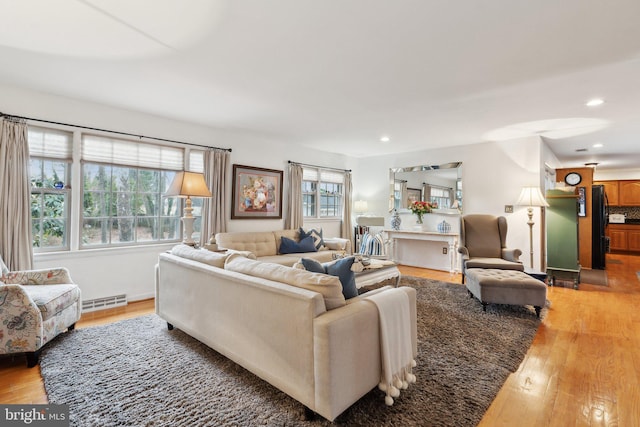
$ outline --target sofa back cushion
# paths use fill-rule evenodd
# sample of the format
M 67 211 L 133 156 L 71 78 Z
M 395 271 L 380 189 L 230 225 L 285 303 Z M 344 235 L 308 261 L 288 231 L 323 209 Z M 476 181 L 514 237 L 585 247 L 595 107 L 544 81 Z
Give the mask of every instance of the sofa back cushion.
M 218 233 L 216 236 L 216 242 L 220 248 L 242 251 L 248 251 L 252 252 L 258 257 L 265 256 L 276 255 L 280 242 L 278 241 L 276 246 L 276 239 L 273 232 L 232 232 L 228 233 Z
M 324 274 L 310 272 L 305 270 L 297 269 L 276 264 L 262 262 L 241 257 L 229 257 L 225 264 L 225 269 L 232 271 L 283 283 L 313 291 L 322 294 L 325 302 L 326 309 L 329 310 L 343 306 L 346 304 L 342 291 L 342 286 L 338 277 Z

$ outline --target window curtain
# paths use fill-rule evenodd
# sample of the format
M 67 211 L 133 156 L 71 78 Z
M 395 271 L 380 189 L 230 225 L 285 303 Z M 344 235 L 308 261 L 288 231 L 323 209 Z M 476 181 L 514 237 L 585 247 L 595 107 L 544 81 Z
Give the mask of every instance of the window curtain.
M 287 196 L 288 196 L 287 205 L 287 211 L 285 221 L 285 229 L 297 229 L 303 225 L 303 209 L 302 192 L 303 170 L 302 165 L 290 163 L 288 172 L 289 178 Z
M 203 204 L 202 218 L 200 238 L 200 244 L 203 245 L 208 243 L 212 235 L 227 231 L 227 224 L 228 210 L 226 201 L 230 199 L 227 196 L 227 177 L 229 176 L 230 152 L 225 150 L 211 149 L 204 153 L 204 176 L 207 185 L 212 194 L 212 198 L 205 198 Z
M 401 207 L 403 208 L 407 208 L 409 207 L 408 202 L 408 186 L 407 181 L 404 180 L 400 182 L 401 196 Z
M 425 183 L 423 183 L 423 201 L 427 202 L 431 202 L 431 187 L 429 184 Z
M 10 271 L 29 270 L 33 268 L 33 256 L 30 199 L 29 154 L 27 127 L 26 122 L 4 117 L 0 123 L 0 254 Z
M 343 216 L 341 228 L 341 237 L 351 239 L 352 237 L 352 192 L 352 183 L 351 172 L 345 171 L 344 176 L 344 190 L 343 194 L 344 202 Z

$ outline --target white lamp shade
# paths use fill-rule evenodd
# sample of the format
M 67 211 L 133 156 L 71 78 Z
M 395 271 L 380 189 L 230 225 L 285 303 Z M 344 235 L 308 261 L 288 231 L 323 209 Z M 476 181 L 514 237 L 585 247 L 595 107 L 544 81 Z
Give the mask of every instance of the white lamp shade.
M 367 201 L 359 200 L 355 202 L 354 207 L 355 212 L 366 212 L 368 209 L 368 205 Z
M 522 206 L 535 207 L 549 206 L 541 192 L 539 187 L 523 187 L 520 195 L 516 205 Z
M 170 186 L 164 196 L 193 197 L 211 197 L 211 193 L 207 187 L 203 174 L 193 172 L 181 171 L 176 174 Z

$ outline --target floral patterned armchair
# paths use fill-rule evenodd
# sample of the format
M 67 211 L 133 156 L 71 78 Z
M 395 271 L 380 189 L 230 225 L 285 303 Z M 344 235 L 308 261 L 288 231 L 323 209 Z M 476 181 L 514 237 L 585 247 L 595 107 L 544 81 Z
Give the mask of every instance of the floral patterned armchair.
M 68 270 L 63 268 L 10 272 L 0 257 L 1 274 L 0 279 L 0 354 L 26 353 L 28 367 L 37 365 L 41 349 L 45 344 L 64 331 L 73 329 L 81 314 L 81 293 L 79 287 L 71 280 Z

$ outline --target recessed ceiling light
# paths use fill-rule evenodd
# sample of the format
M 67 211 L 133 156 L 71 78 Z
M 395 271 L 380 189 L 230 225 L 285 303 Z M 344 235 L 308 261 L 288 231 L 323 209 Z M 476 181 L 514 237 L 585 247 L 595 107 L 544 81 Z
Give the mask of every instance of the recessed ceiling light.
M 595 98 L 590 100 L 586 103 L 586 106 L 591 107 L 593 107 L 601 105 L 604 103 L 604 100 L 599 98 Z
M 601 143 L 595 143 L 594 145 L 593 143 L 593 148 L 602 148 L 603 146 L 603 144 Z
M 390 137 L 386 136 L 382 136 L 380 139 L 380 140 L 382 143 L 386 143 L 390 142 Z

